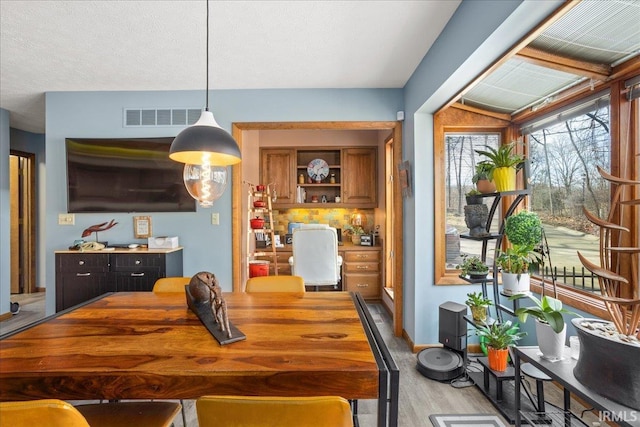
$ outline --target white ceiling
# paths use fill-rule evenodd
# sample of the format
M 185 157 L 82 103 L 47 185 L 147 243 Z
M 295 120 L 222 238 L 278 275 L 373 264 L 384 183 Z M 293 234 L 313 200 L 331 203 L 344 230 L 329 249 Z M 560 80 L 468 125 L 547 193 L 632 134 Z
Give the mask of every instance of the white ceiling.
M 67 1 L 0 0 L 0 107 L 10 111 L 11 127 L 38 133 L 44 133 L 44 93 L 53 91 L 204 90 L 206 83 L 206 1 L 155 0 Z M 460 0 L 322 1 L 215 1 L 210 2 L 210 89 L 341 88 L 402 88 L 458 6 Z

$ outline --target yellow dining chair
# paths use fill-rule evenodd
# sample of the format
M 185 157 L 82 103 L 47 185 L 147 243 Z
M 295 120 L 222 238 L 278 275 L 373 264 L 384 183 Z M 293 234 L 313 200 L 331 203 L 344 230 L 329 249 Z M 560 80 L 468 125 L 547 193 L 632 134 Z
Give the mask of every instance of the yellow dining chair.
M 341 397 L 334 396 L 316 397 L 267 397 L 245 396 L 203 396 L 196 401 L 196 408 L 198 420 L 200 427 L 266 427 L 270 426 L 285 427 L 353 427 L 352 413 L 348 401 Z
M 0 402 L 0 421 L 3 426 L 20 427 L 32 427 L 45 424 L 49 427 L 90 427 L 90 425 L 80 412 L 70 404 L 61 400 L 53 399 L 44 399 L 42 400 L 12 402 Z
M 3 426 L 20 427 L 30 427 L 44 425 L 51 427 L 119 427 L 125 425 L 134 425 L 138 427 L 169 427 L 182 406 L 178 403 L 157 401 L 151 402 L 126 402 L 80 405 L 75 407 L 67 402 L 56 399 L 44 399 L 40 400 L 13 402 L 0 402 L 0 420 Z
M 262 276 L 250 278 L 246 281 L 245 292 L 249 293 L 264 292 L 284 292 L 305 293 L 305 287 L 304 280 L 301 276 L 289 275 L 280 275 L 276 276 Z
M 152 291 L 155 293 L 185 293 L 185 285 L 188 285 L 192 277 L 179 277 L 169 277 L 159 278 L 154 284 Z

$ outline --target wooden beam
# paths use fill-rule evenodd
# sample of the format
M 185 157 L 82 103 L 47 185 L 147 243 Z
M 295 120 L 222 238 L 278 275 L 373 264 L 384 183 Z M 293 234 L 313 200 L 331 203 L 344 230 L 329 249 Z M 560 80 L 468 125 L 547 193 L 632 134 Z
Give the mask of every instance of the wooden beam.
M 573 74 L 584 76 L 594 80 L 605 80 L 610 77 L 612 70 L 610 66 L 603 64 L 598 64 L 574 59 L 551 53 L 539 49 L 528 47 L 524 47 L 515 55 L 519 58 L 527 62 L 544 67 Z
M 480 114 L 498 119 L 507 121 L 511 121 L 511 115 L 508 113 L 499 113 L 491 111 L 485 110 L 475 107 L 463 104 L 458 101 L 450 107 L 454 108 Z

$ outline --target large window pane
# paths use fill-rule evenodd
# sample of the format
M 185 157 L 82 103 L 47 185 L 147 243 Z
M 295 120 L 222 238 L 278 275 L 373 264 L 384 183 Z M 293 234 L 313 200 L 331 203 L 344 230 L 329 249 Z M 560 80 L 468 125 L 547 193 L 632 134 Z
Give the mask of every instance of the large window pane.
M 550 126 L 530 134 L 528 138 L 531 175 L 530 185 L 531 193 L 530 206 L 542 219 L 549 248 L 550 258 L 559 283 L 590 291 L 599 291 L 597 280 L 584 269 L 577 256 L 577 250 L 593 261 L 599 260 L 597 227 L 593 227 L 583 213 L 583 207 L 605 219 L 609 212 L 610 195 L 608 182 L 596 171 L 598 166 L 610 171 L 611 159 L 609 122 L 609 109 L 607 105 L 570 119 Z M 544 275 L 549 278 L 550 270 Z
M 466 239 L 460 239 L 460 234 L 469 232 L 464 216 L 465 194 L 476 186 L 472 182 L 476 164 L 483 159 L 474 150 L 484 150 L 487 146 L 498 147 L 501 139 L 499 133 L 445 133 L 445 193 L 446 215 L 446 269 L 454 269 L 457 264 L 461 263 L 463 254 L 480 256 L 482 252 L 482 242 Z M 491 242 L 488 247 L 486 263 L 492 265 L 495 243 Z M 497 233 L 499 226 L 499 218 L 495 215 L 490 230 Z M 494 198 L 485 198 L 484 202 L 489 208 Z

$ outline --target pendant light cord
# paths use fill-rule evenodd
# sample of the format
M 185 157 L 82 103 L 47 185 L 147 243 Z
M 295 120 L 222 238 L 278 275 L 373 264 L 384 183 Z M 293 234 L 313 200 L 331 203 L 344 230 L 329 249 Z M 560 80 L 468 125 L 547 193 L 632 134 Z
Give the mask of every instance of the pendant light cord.
M 207 5 L 206 12 L 206 90 L 205 111 L 209 111 L 209 0 L 206 0 Z

